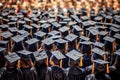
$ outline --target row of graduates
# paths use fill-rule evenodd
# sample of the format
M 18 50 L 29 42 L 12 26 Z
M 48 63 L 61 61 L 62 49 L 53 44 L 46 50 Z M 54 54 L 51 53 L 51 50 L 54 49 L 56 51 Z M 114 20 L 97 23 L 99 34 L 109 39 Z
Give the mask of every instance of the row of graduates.
M 22 78 L 26 80 L 31 80 L 37 79 L 36 75 L 40 75 L 38 79 L 44 78 L 43 80 L 55 80 L 64 80 L 63 78 L 67 79 L 70 80 L 82 80 L 89 78 L 95 78 L 103 80 L 106 80 L 106 76 L 108 80 L 109 80 L 105 73 L 107 67 L 107 73 L 109 72 L 108 67 L 108 62 L 110 66 L 111 65 L 116 65 L 111 67 L 115 73 L 108 74 L 113 78 L 113 80 L 117 77 L 118 79 L 119 80 L 119 56 L 120 50 L 119 43 L 120 37 L 119 24 L 120 26 L 119 19 L 119 11 L 115 13 L 114 13 L 110 7 L 106 11 L 102 10 L 95 16 L 94 11 L 95 10 L 91 11 L 91 16 L 89 21 L 89 19 L 86 15 L 86 9 L 82 9 L 78 14 L 74 14 L 74 12 L 72 9 L 68 9 L 68 15 L 67 17 L 63 15 L 63 12 L 61 8 L 60 11 L 58 15 L 57 14 L 57 19 L 52 10 L 49 12 L 44 11 L 39 14 L 38 14 L 37 10 L 33 10 L 33 14 L 31 14 L 28 18 L 27 16 L 27 12 L 28 11 L 24 10 L 19 13 L 15 15 L 14 14 L 14 9 L 9 10 L 7 9 L 3 10 L 1 14 L 1 18 L 0 19 L 1 23 L 0 27 L 1 31 L 0 36 L 0 40 L 1 47 L 0 45 L 1 54 L 0 59 L 1 65 L 0 63 L 1 69 L 1 79 L 4 80 L 8 80 L 13 79 L 18 80 L 15 78 Z M 91 69 L 95 76 L 90 74 L 90 77 L 85 76 L 91 73 Z M 17 70 L 20 73 L 18 74 L 13 72 Z M 14 60 L 16 62 L 18 59 L 18 63 L 13 64 Z M 98 64 L 102 64 L 102 67 L 98 67 Z M 94 73 L 94 69 L 99 72 Z M 62 72 L 65 72 L 65 77 L 63 77 L 64 73 Z M 8 52 L 4 53 L 5 49 Z M 112 17 L 113 15 L 115 18 L 114 20 Z M 43 59 L 41 58 L 45 58 L 45 62 Z M 91 65 L 93 64 L 93 65 L 92 69 Z M 18 77 L 21 75 L 23 77 Z M 38 51 L 39 49 L 40 47 L 40 51 Z M 82 64 L 83 61 L 83 66 Z

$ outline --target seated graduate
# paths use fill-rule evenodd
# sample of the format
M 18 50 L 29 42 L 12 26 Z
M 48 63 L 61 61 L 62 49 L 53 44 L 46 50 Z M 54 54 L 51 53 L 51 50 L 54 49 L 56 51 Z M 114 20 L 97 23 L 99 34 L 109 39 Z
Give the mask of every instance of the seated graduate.
M 86 76 L 85 79 L 86 80 L 111 80 L 110 76 L 108 75 L 109 73 L 109 66 L 108 65 L 109 63 L 110 62 L 99 59 L 95 59 L 97 60 L 93 60 L 92 71 L 92 73 Z M 105 68 L 106 68 L 106 69 L 105 70 Z
M 110 73 L 109 74 L 112 80 L 119 80 L 120 78 L 120 49 L 115 52 L 116 57 L 113 65 L 111 66 L 110 67 Z
M 62 68 L 62 59 L 66 57 L 59 51 L 53 51 L 52 54 L 53 54 L 50 59 L 50 63 L 52 66 L 48 68 L 46 76 L 46 79 L 44 80 L 65 80 L 65 74 L 63 69 Z
M 22 72 L 23 80 L 37 80 L 37 73 L 34 67 L 34 63 L 33 63 L 31 58 L 33 57 L 32 52 L 26 50 L 22 50 L 17 52 L 20 56 L 21 57 L 20 64 L 20 68 Z
M 3 66 L 4 67 L 6 60 L 4 56 L 6 53 L 6 48 L 2 47 L 0 47 L 0 70 Z
M 37 74 L 37 79 L 40 80 L 45 80 L 46 73 L 47 71 L 48 61 L 48 57 L 45 51 L 41 50 L 39 50 L 33 53 L 33 54 L 35 58 L 36 63 L 35 66 Z
M 75 50 L 72 50 L 66 54 L 70 59 L 69 58 L 69 62 L 70 68 L 69 66 L 66 70 L 66 80 L 84 80 L 84 75 L 85 77 L 84 70 L 85 69 L 80 68 L 82 65 L 82 56 L 84 55 L 79 52 Z
M 5 65 L 5 67 L 1 68 L 0 73 L 0 80 L 23 80 L 22 75 L 22 73 L 19 67 L 19 63 L 20 57 L 14 52 L 12 53 L 10 53 L 7 55 L 5 57 L 7 61 Z M 18 66 L 17 64 L 18 62 Z

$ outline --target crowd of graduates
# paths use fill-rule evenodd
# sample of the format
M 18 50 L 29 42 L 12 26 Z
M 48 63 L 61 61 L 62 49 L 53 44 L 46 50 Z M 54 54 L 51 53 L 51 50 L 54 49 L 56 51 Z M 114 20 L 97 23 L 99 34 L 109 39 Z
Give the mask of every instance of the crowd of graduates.
M 119 1 L 115 0 L 110 0 L 110 4 L 106 4 L 104 1 L 100 0 L 86 0 L 86 2 L 83 0 L 61 0 L 64 2 L 56 2 L 53 0 L 46 1 L 42 0 L 36 0 L 36 3 L 34 0 L 29 2 L 29 0 L 21 1 L 23 0 L 18 0 L 14 2 L 14 0 L 10 0 L 10 3 L 4 0 L 0 4 L 0 80 L 120 80 L 120 8 Z M 117 6 L 113 6 L 116 2 Z M 37 2 L 38 1 L 38 5 Z

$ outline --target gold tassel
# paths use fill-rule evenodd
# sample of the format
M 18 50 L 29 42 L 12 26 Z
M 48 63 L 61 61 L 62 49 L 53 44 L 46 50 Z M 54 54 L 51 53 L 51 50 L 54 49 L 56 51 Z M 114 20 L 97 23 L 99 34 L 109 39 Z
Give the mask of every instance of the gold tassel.
M 10 38 L 10 44 L 12 47 L 12 38 Z
M 67 53 L 68 46 L 68 42 L 64 45 L 66 45 L 65 48 L 65 53 Z
M 39 48 L 38 43 L 36 45 L 37 50 L 36 48 L 37 51 Z
M 18 60 L 18 64 L 17 66 L 20 70 L 20 60 Z
M 94 70 L 95 68 L 94 63 L 93 61 L 92 68 L 92 74 L 94 74 Z
M 32 28 L 30 31 L 30 35 L 32 38 Z
M 106 54 L 104 54 L 104 61 L 106 61 Z
M 60 68 L 62 68 L 62 58 L 60 61 Z
M 47 68 L 49 66 L 48 63 L 48 58 L 46 58 L 46 62 Z
M 112 51 L 114 51 L 114 41 L 112 44 Z
M 98 34 L 96 36 L 96 41 L 99 41 Z
M 106 66 L 106 73 L 109 73 L 109 67 L 107 63 Z
M 82 57 L 81 55 L 80 59 L 79 66 L 83 66 Z

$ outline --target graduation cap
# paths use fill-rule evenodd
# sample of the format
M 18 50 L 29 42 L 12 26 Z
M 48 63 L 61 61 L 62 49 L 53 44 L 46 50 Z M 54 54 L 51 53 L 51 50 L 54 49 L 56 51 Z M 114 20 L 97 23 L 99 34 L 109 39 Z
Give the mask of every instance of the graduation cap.
M 98 16 L 93 19 L 97 22 L 102 22 L 103 17 L 99 16 Z
M 83 54 L 75 50 L 72 50 L 65 55 L 68 56 L 71 60 L 72 58 L 73 62 L 77 61 L 79 58 L 80 63 L 79 61 L 79 66 L 82 66 L 83 65 L 82 60 L 82 58 Z
M 28 18 L 24 18 L 24 21 L 26 21 L 26 25 L 30 25 L 32 22 L 33 21 Z
M 95 29 L 90 29 L 89 32 L 89 36 L 91 40 L 93 39 L 94 41 L 94 39 L 98 41 L 98 37 L 99 31 Z
M 13 35 L 17 35 L 17 33 L 18 29 L 15 27 L 10 27 L 12 28 L 8 28 L 11 33 L 13 33 Z
M 112 36 L 116 33 L 120 31 L 120 30 L 114 27 L 110 27 L 109 30 L 110 28 L 110 36 Z
M 87 16 L 83 16 L 81 17 L 82 21 L 87 21 L 88 19 L 88 17 Z
M 52 29 L 54 30 L 58 30 L 61 26 L 62 25 L 56 22 L 51 23 L 52 25 Z
M 52 30 L 52 31 L 47 34 L 51 36 L 56 35 L 60 35 L 60 32 L 56 30 Z
M 39 31 L 33 34 L 35 35 L 37 39 L 43 40 L 45 38 L 46 34 L 45 32 Z
M 113 53 L 117 55 L 120 56 L 120 49 L 117 50 Z
M 24 28 L 23 24 L 24 26 L 26 22 L 24 21 L 20 21 L 19 19 L 18 24 L 19 29 L 23 29 Z
M 107 36 L 106 35 L 103 39 L 106 41 L 111 42 L 111 43 L 115 41 L 115 39 L 111 37 Z
M 104 44 L 100 42 L 97 42 L 93 43 L 95 47 L 96 46 L 99 48 L 103 49 L 103 48 L 105 44 Z
M 50 24 L 46 23 L 44 25 L 43 23 L 40 27 L 42 31 L 47 33 L 50 32 L 51 26 Z
M 81 46 L 81 49 L 83 53 L 90 53 L 91 51 L 93 42 L 89 41 L 82 41 L 84 42 L 79 42 Z
M 83 29 L 78 26 L 79 25 L 74 25 L 72 31 L 73 33 L 79 36 L 83 35 L 82 34 Z
M 53 41 L 51 38 L 47 38 L 41 41 L 45 44 L 44 45 L 45 49 L 50 50 L 53 48 L 54 39 Z
M 108 67 L 109 62 L 107 61 L 106 61 L 99 59 L 95 59 L 97 60 L 93 60 L 92 70 L 92 74 L 94 74 L 94 70 L 96 66 L 97 67 L 96 65 L 95 67 L 95 63 L 102 65 L 106 65 L 106 73 L 109 73 L 109 65 Z
M 3 31 L 7 31 L 9 26 L 5 24 L 1 24 L 3 25 L 0 25 L 1 30 Z
M 107 23 L 111 23 L 112 21 L 112 16 L 107 15 L 106 17 L 105 15 L 105 22 Z
M 33 23 L 38 24 L 39 19 L 35 17 L 30 19 L 33 21 Z
M 69 45 L 73 45 L 72 46 L 75 44 L 76 49 L 78 46 L 78 39 L 77 41 L 78 36 L 72 33 L 68 35 L 64 38 L 67 40 L 68 40 Z
M 67 18 L 63 19 L 63 22 L 70 22 L 71 20 L 71 18 Z
M 9 41 L 1 40 L 0 41 L 0 46 L 6 48 L 10 49 L 9 48 L 9 43 L 8 45 Z
M 59 29 L 60 33 L 61 31 L 62 36 L 65 36 L 69 34 L 69 29 L 71 29 L 65 26 L 60 28 Z
M 58 23 L 62 26 L 67 26 L 68 22 L 62 21 L 61 21 Z
M 35 38 L 33 38 L 24 42 L 27 44 L 27 49 L 31 51 L 39 50 L 38 49 L 38 44 L 39 40 Z
M 108 35 L 108 32 L 106 31 L 100 31 L 99 34 L 99 40 L 100 42 L 104 42 L 104 39 L 103 38 Z
M 106 35 L 103 39 L 105 40 L 105 46 L 106 48 L 104 49 L 107 49 L 111 51 L 114 51 L 114 43 L 115 39 L 111 37 L 107 36 Z
M 28 25 L 24 25 L 25 30 L 29 32 L 32 37 L 32 33 L 34 33 L 32 31 L 33 27 Z
M 66 58 L 61 52 L 57 50 L 58 51 L 53 51 L 52 54 L 53 55 L 51 59 L 55 62 L 58 62 L 56 61 L 60 62 L 60 68 L 62 68 L 62 59 Z
M 103 57 L 105 62 L 106 60 L 106 56 L 107 52 L 103 51 L 103 50 L 96 47 L 97 48 L 93 48 L 92 51 L 93 52 Z
M 4 57 L 11 63 L 13 63 L 20 59 L 20 57 L 14 52 L 13 52 L 9 54 Z
M 25 50 L 19 50 L 21 51 L 17 51 L 18 55 L 20 55 L 20 57 L 24 59 L 28 59 L 32 57 L 31 56 L 32 52 Z
M 67 46 L 65 46 L 67 42 L 66 40 L 60 38 L 60 39 L 55 40 L 57 48 L 59 49 L 63 49 Z
M 88 37 L 84 36 L 80 36 L 80 40 L 81 42 L 84 41 L 89 41 L 91 39 Z
M 17 19 L 19 18 L 13 17 L 11 19 L 10 17 L 10 22 L 15 22 L 19 20 Z M 16 24 L 14 23 L 15 25 L 13 26 L 16 26 Z M 13 25 L 13 24 L 12 23 L 12 25 Z
M 74 25 L 78 24 L 77 23 L 72 21 L 73 22 L 69 22 L 68 25 L 68 27 L 69 25 L 71 29 Z
M 34 33 L 41 28 L 40 27 L 40 26 L 34 23 L 30 25 L 33 27 L 33 33 Z
M 4 53 L 6 49 L 7 48 L 1 47 L 0 48 L 0 55 L 1 57 L 5 55 L 5 53 Z
M 36 61 L 40 61 L 45 59 L 48 58 L 48 57 L 45 51 L 37 51 L 33 53 L 34 56 Z
M 12 40 L 16 43 L 22 42 L 24 39 L 24 37 L 19 36 L 21 35 L 17 35 L 13 37 L 12 36 Z
M 10 22 L 8 23 L 9 27 L 16 27 L 16 22 Z
M 41 25 L 45 23 L 47 23 L 47 21 L 45 20 L 41 20 L 39 21 L 40 25 Z
M 48 23 L 52 23 L 56 21 L 55 19 L 48 19 L 47 21 Z
M 113 37 L 115 38 L 117 44 L 120 44 L 120 34 L 116 33 Z

